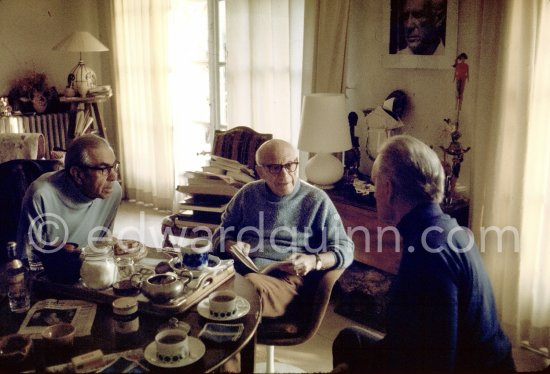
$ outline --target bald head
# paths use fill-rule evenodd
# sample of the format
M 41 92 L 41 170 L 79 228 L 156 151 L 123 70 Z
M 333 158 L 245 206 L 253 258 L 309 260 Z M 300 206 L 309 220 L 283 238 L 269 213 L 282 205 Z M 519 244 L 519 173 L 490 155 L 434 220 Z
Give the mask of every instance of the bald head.
M 297 153 L 296 149 L 289 143 L 280 139 L 272 139 L 262 144 L 257 150 L 256 155 L 257 171 L 259 175 L 266 183 L 269 188 L 274 194 L 282 197 L 289 194 L 293 191 L 297 181 L 296 173 Z
M 273 139 L 267 141 L 261 145 L 258 149 L 256 153 L 256 163 L 262 165 L 267 164 L 280 163 L 274 158 L 288 156 L 292 158 L 292 160 L 297 159 L 297 155 L 296 151 L 293 146 L 289 143 L 283 140 L 279 139 Z

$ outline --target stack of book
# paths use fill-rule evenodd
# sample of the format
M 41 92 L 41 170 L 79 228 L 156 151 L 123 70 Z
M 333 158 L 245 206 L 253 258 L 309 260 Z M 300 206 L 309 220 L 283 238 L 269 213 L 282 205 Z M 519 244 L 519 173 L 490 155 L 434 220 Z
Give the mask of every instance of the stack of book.
M 197 227 L 206 227 L 213 231 L 221 223 L 221 216 L 230 200 L 243 185 L 256 179 L 254 173 L 251 169 L 237 161 L 213 155 L 208 166 L 204 166 L 202 171 L 187 172 L 183 175 L 187 178 L 187 184 L 177 186 L 177 191 L 182 193 L 186 196 L 179 204 L 179 213 L 174 216 L 174 224 L 181 229 L 191 229 Z
M 253 170 L 235 160 L 230 159 L 219 156 L 212 155 L 208 166 L 202 166 L 203 171 L 213 173 L 219 175 L 225 175 L 234 179 L 239 182 L 246 183 L 256 180 L 255 174 Z

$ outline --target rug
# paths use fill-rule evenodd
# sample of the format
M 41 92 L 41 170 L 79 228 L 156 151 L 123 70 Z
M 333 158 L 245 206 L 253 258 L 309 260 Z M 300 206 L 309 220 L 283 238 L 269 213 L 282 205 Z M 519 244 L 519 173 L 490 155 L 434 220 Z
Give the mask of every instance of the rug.
M 335 288 L 336 296 L 335 312 L 341 315 L 372 328 L 384 332 L 387 307 L 389 300 L 389 291 L 396 276 L 385 272 L 370 266 L 355 261 L 351 266 L 347 268 L 340 278 Z

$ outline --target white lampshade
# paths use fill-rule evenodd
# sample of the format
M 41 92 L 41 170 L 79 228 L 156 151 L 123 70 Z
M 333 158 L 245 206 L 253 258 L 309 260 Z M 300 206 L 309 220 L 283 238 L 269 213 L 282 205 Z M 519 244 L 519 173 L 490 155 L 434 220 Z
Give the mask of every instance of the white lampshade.
M 92 69 L 85 65 L 82 59 L 82 52 L 97 52 L 108 51 L 109 49 L 87 31 L 75 31 L 66 37 L 52 48 L 57 51 L 80 52 L 80 59 L 78 64 L 69 73 L 74 75 L 74 89 L 83 97 L 85 97 L 90 88 L 96 87 L 96 74 Z
M 302 106 L 301 129 L 298 144 L 300 150 L 317 153 L 314 157 L 308 160 L 305 167 L 306 177 L 308 181 L 323 188 L 330 188 L 343 176 L 344 170 L 342 162 L 330 153 L 345 151 L 352 148 L 351 138 L 347 121 L 347 113 L 344 94 L 319 93 L 304 96 Z
M 75 31 L 66 37 L 53 47 L 53 50 L 59 51 L 80 52 L 97 52 L 108 51 L 109 49 L 87 31 Z

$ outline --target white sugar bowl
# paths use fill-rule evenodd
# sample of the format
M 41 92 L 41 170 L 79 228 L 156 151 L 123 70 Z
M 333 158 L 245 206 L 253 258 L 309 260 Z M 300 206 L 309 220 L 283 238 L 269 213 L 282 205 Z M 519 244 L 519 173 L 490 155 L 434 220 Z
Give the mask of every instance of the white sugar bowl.
M 105 289 L 111 286 L 117 280 L 117 269 L 115 260 L 113 254 L 112 248 L 107 246 L 101 247 L 94 246 L 84 247 L 82 254 L 82 265 L 80 271 L 81 280 L 85 287 L 98 290 Z

